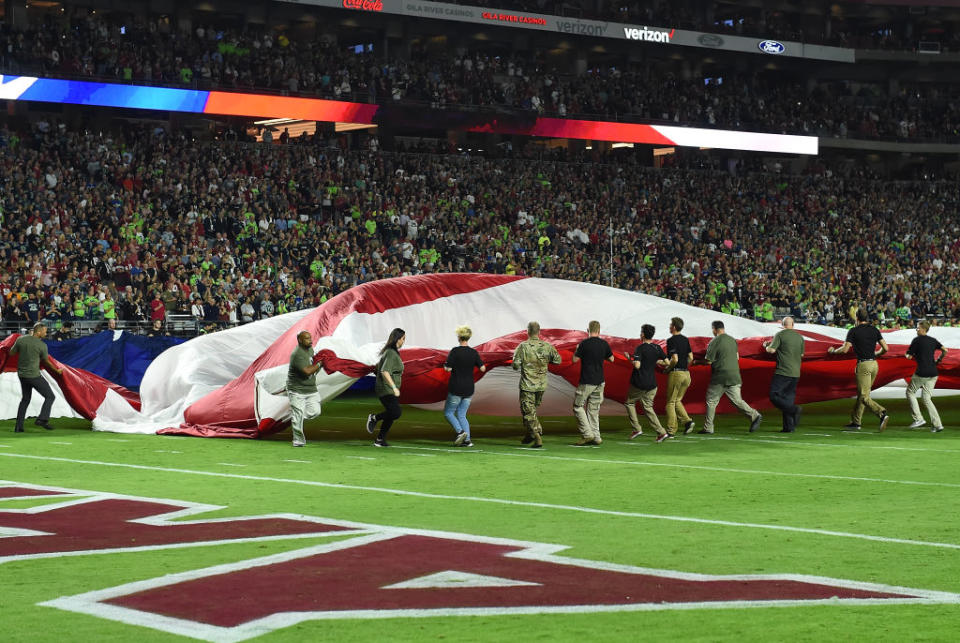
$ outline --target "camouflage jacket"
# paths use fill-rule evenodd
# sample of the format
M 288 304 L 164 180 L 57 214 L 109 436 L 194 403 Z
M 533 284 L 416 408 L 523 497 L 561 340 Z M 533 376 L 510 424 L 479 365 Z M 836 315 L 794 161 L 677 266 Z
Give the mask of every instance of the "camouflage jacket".
M 556 348 L 552 345 L 538 338 L 531 338 L 519 344 L 514 353 L 512 366 L 514 370 L 519 370 L 521 375 L 519 386 L 520 390 L 533 392 L 546 390 L 548 367 L 550 363 L 561 364 L 561 358 Z

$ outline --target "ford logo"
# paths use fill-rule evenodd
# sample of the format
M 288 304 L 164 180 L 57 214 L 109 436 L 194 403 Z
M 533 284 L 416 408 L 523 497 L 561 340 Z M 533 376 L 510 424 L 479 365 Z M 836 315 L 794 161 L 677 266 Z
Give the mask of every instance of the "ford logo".
M 758 47 L 762 52 L 770 54 L 783 54 L 786 48 L 782 43 L 774 40 L 766 40 L 759 42 Z
M 710 34 L 702 34 L 697 39 L 700 44 L 706 47 L 722 47 L 724 43 L 724 39 L 718 35 Z

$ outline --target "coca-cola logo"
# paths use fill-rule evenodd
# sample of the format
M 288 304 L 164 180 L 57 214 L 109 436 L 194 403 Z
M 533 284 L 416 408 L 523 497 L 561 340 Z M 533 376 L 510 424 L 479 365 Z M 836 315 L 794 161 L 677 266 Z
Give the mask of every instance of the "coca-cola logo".
M 365 11 L 383 12 L 383 4 L 382 0 L 343 0 L 343 8 L 354 9 Z

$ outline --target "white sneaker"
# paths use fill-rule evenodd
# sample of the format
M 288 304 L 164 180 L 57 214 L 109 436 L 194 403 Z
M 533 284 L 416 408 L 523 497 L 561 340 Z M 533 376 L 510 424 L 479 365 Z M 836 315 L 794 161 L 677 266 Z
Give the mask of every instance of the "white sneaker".
M 909 426 L 910 429 L 922 427 L 926 425 L 926 422 L 922 419 L 918 420 L 916 420 L 912 422 Z
M 462 446 L 465 442 L 469 441 L 466 433 L 467 432 L 463 431 L 459 433 L 454 441 L 454 446 Z

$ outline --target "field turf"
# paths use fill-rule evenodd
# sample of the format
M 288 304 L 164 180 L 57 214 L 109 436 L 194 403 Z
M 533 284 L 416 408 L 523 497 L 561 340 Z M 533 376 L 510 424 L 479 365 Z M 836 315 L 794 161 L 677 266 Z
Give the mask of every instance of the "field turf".
M 29 425 L 26 434 L 13 434 L 13 421 L 0 423 L 0 486 L 28 485 L 209 504 L 221 507 L 187 519 L 229 518 L 281 513 L 415 530 L 426 530 L 567 546 L 555 555 L 602 563 L 708 575 L 802 575 L 960 594 L 960 396 L 936 399 L 946 428 L 942 433 L 909 429 L 905 400 L 883 400 L 893 416 L 887 432 L 876 433 L 877 419 L 867 414 L 860 433 L 842 432 L 852 401 L 807 405 L 798 434 L 780 435 L 780 413 L 769 409 L 758 432 L 749 435 L 743 415 L 719 416 L 716 436 L 687 435 L 655 445 L 652 430 L 631 442 L 625 417 L 603 417 L 604 445 L 577 449 L 574 418 L 545 418 L 545 449 L 520 448 L 520 418 L 472 416 L 473 449 L 451 447 L 452 432 L 440 413 L 406 408 L 390 435 L 391 449 L 374 448 L 362 424 L 367 412 L 378 407 L 374 399 L 352 397 L 333 401 L 307 427 L 308 447 L 292 449 L 288 432 L 260 441 L 92 433 L 86 421 L 55 420 L 52 433 Z M 960 603 L 907 604 L 827 602 L 807 604 L 694 606 L 674 609 L 372 618 L 312 619 L 266 631 L 258 641 L 575 641 L 649 640 L 704 641 L 955 641 L 960 639 Z M 57 504 L 56 496 L 0 498 L 0 641 L 148 641 L 188 640 L 169 631 L 44 605 L 54 599 L 349 539 L 341 533 L 151 549 L 132 537 L 107 553 L 10 559 L 9 544 L 24 536 L 10 531 L 6 516 Z M 250 587 L 250 593 L 299 595 L 305 586 Z M 376 545 L 381 558 L 402 567 L 406 562 L 388 541 Z M 464 562 L 476 551 L 468 536 L 457 543 Z M 343 573 L 363 566 L 365 558 L 352 558 Z

